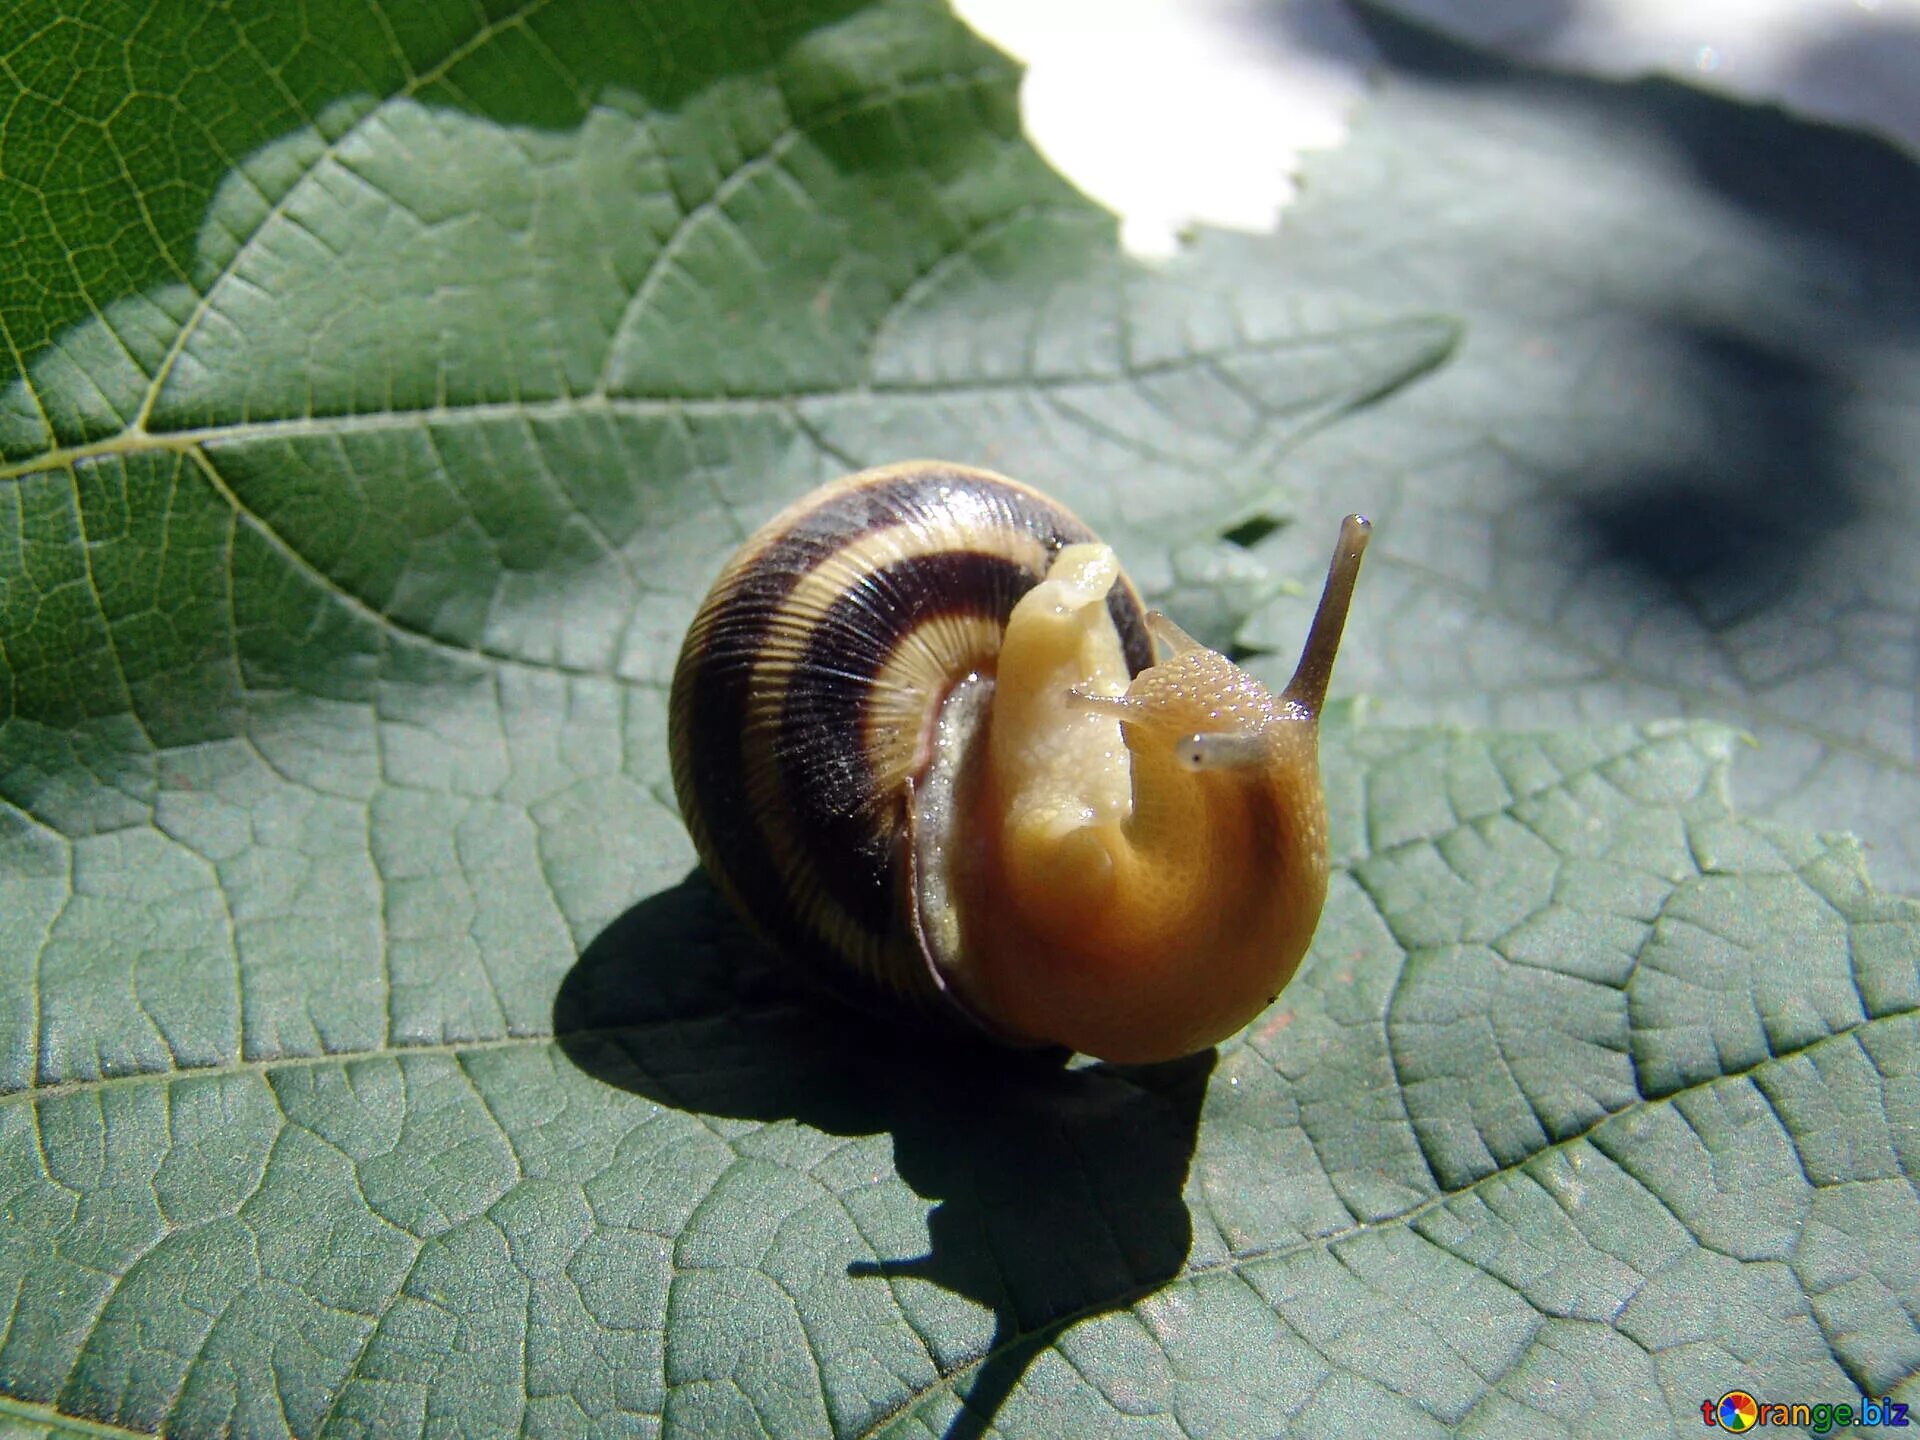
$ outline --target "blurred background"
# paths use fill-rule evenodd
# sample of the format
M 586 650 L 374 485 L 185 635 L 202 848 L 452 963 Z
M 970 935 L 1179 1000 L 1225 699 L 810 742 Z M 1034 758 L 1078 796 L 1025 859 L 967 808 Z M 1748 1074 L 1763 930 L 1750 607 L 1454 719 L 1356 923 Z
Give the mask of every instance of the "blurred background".
M 1351 112 L 1383 58 L 1344 0 L 954 0 L 954 8 L 971 26 L 1029 66 L 1022 102 L 1032 139 L 1082 189 L 1123 218 L 1123 243 L 1139 256 L 1171 254 L 1184 227 L 1197 223 L 1266 230 L 1292 195 L 1299 154 L 1340 145 Z M 1396 0 L 1376 6 L 1515 60 L 1614 78 L 1661 72 L 1727 94 L 1782 103 L 1807 115 L 1869 128 L 1920 153 L 1920 0 Z

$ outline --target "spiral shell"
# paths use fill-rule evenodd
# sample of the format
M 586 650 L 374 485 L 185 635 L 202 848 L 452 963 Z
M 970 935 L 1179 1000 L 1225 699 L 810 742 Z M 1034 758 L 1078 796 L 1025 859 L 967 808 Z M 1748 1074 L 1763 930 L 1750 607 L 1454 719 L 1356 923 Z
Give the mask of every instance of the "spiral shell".
M 939 1017 L 982 1023 L 948 987 L 917 939 L 906 846 L 908 789 L 926 774 L 941 708 L 966 677 L 992 671 L 1008 616 L 1067 545 L 1095 540 L 1091 530 L 1063 506 L 1028 486 L 984 470 L 941 462 L 909 462 L 856 473 L 802 497 L 753 534 L 718 577 L 687 634 L 672 685 L 670 734 L 674 781 L 686 823 L 709 875 L 770 942 L 855 1001 L 878 994 L 903 999 Z M 1154 653 L 1140 597 L 1123 577 L 1106 600 L 1131 673 L 1150 665 Z

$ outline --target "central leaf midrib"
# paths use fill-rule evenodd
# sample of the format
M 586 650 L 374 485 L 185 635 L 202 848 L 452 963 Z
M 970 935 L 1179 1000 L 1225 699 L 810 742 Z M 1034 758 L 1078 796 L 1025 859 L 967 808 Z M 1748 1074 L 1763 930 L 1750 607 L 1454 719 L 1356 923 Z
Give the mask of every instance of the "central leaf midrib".
M 1135 364 L 1066 373 L 920 381 L 867 379 L 843 385 L 759 394 L 703 395 L 583 393 L 536 400 L 480 401 L 421 408 L 288 417 L 197 426 L 173 430 L 132 426 L 103 439 L 57 448 L 0 467 L 0 481 L 17 479 L 96 459 L 291 438 L 329 439 L 348 434 L 510 420 L 536 422 L 588 415 L 655 417 L 755 415 L 813 404 L 893 398 L 934 399 L 951 395 L 1058 390 L 1089 386 L 1137 384 L 1185 370 L 1215 366 L 1227 360 L 1305 350 L 1339 341 L 1437 332 L 1447 323 L 1440 317 L 1407 316 L 1381 322 L 1202 351 Z
M 49 1427 L 56 1431 L 125 1440 L 155 1440 L 149 1432 L 67 1414 L 52 1405 L 32 1402 L 0 1391 L 0 1418 L 11 1418 L 27 1424 Z

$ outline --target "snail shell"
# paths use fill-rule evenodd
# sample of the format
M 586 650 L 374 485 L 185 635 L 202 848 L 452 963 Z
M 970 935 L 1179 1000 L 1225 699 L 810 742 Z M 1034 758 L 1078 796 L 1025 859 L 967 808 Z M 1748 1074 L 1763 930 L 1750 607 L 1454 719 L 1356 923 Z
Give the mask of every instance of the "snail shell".
M 673 679 L 669 742 L 678 803 L 703 862 L 719 888 L 766 938 L 844 996 L 893 1002 L 1017 1045 L 1062 1045 L 1110 1060 L 1144 1062 L 1193 1053 L 1238 1030 L 1291 978 L 1315 928 L 1327 888 L 1326 829 L 1317 758 L 1317 719 L 1366 536 L 1366 521 L 1350 516 L 1298 673 L 1280 697 L 1143 606 L 1107 548 L 1070 512 L 1030 487 L 980 469 L 924 460 L 859 472 L 802 497 L 751 536 L 719 576 L 688 632 Z

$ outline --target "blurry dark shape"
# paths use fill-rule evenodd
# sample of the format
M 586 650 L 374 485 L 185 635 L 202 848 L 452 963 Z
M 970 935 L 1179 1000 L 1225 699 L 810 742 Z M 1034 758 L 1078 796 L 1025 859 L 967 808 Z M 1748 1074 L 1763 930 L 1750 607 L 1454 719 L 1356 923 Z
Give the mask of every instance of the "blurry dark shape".
M 1472 45 L 1498 48 L 1508 53 L 1525 54 L 1549 43 L 1579 17 L 1584 0 L 1477 0 L 1471 5 L 1461 5 L 1458 0 L 1394 0 L 1391 11 L 1411 22 L 1441 27 Z M 1387 8 L 1379 5 L 1362 5 L 1366 9 Z
M 1545 47 L 1580 15 L 1583 0 L 1481 0 L 1470 7 L 1455 0 L 1398 0 L 1391 6 L 1335 0 L 1272 0 L 1254 15 L 1249 28 L 1269 31 L 1277 46 L 1291 52 L 1308 51 L 1346 62 L 1383 58 L 1368 53 L 1376 24 L 1399 24 L 1416 30 L 1431 26 L 1443 28 L 1469 54 L 1479 53 L 1479 47 L 1493 47 L 1507 53 L 1525 54 Z
M 1814 122 L 1772 107 L 1746 107 L 1742 125 L 1726 124 L 1729 101 L 1672 81 L 1644 81 L 1650 113 L 1691 159 L 1699 178 L 1727 199 L 1775 225 L 1851 251 L 1870 264 L 1891 266 L 1902 283 L 1911 281 L 1920 258 L 1920 176 L 1912 156 L 1878 136 Z M 1920 78 L 1920 31 L 1906 31 L 1905 46 L 1912 75 Z
M 1670 464 L 1621 470 L 1597 455 L 1597 469 L 1547 480 L 1570 500 L 1604 554 L 1635 566 L 1712 621 L 1793 605 L 1796 577 L 1869 508 L 1868 465 L 1854 450 L 1844 413 L 1858 391 L 1851 372 L 1857 346 L 1916 331 L 1914 276 L 1920 274 L 1920 171 L 1909 154 L 1875 136 L 1828 126 L 1659 77 L 1623 82 L 1552 72 L 1500 57 L 1406 19 L 1399 9 L 1353 0 L 1350 10 L 1387 65 L 1421 80 L 1508 88 L 1536 102 L 1585 108 L 1610 130 L 1637 129 L 1658 134 L 1688 161 L 1699 182 L 1796 247 L 1805 294 L 1836 293 L 1831 330 L 1795 328 L 1763 308 L 1748 315 L 1719 317 L 1680 312 L 1633 315 L 1634 324 L 1673 356 L 1672 373 L 1684 377 L 1704 440 L 1674 454 Z M 1861 26 L 1861 42 L 1912 50 L 1920 74 L 1920 31 Z M 1885 294 L 1884 303 L 1862 303 L 1861 288 Z M 1828 63 L 1846 63 L 1838 40 Z
M 1224 532 L 1222 538 L 1232 544 L 1244 549 L 1251 549 L 1283 526 L 1285 522 L 1273 516 L 1263 513 L 1255 515 Z
M 982 1435 L 1029 1365 L 1067 1326 L 1096 1314 L 1125 1308 L 1180 1272 L 1193 1238 L 1184 1192 L 1213 1052 L 1163 1066 L 1066 1068 L 1059 1053 L 1040 1055 L 961 1043 L 860 1014 L 793 986 L 777 961 L 744 931 L 697 871 L 679 886 L 641 901 L 593 941 L 563 981 L 554 1006 L 554 1032 L 565 1053 L 588 1075 L 684 1112 L 769 1123 L 788 1120 L 837 1136 L 890 1134 L 900 1179 L 936 1207 L 929 1219 L 929 1253 L 854 1263 L 847 1274 L 876 1283 L 915 1276 L 992 1310 L 996 1333 L 971 1373 L 943 1376 L 962 1403 L 945 1434 L 954 1440 Z
M 1802 357 L 1725 329 L 1668 320 L 1678 372 L 1690 376 L 1690 397 L 1699 412 L 1703 437 L 1664 465 L 1623 476 L 1569 477 L 1564 485 L 1603 553 L 1636 567 L 1688 600 L 1697 611 L 1722 619 L 1775 605 L 1808 555 L 1859 518 L 1864 506 L 1852 469 L 1841 461 L 1849 449 L 1838 420 L 1844 400 L 1827 374 Z
M 1878 128 L 1903 139 L 1909 147 L 1920 147 L 1920 19 L 1911 10 L 1899 15 L 1857 11 L 1834 18 L 1828 33 L 1796 55 L 1780 83 L 1783 92 L 1841 122 Z
M 1688 157 L 1702 182 L 1758 217 L 1900 267 L 1902 278 L 1910 278 L 1920 257 L 1920 175 L 1910 154 L 1879 136 L 1820 123 L 1771 106 L 1751 104 L 1665 77 L 1620 81 L 1585 77 L 1512 59 L 1409 18 L 1413 5 L 1347 0 L 1347 10 L 1387 67 L 1424 80 L 1475 85 L 1514 84 L 1589 105 L 1615 125 L 1656 127 Z M 1870 66 L 1893 76 L 1920 77 L 1920 26 L 1862 19 L 1798 61 L 1800 76 L 1823 75 L 1826 88 L 1839 91 L 1852 66 Z M 1915 112 L 1909 131 L 1920 131 L 1920 84 L 1861 80 L 1878 93 L 1904 93 Z M 1578 7 L 1553 1 L 1542 8 L 1570 12 Z M 1784 89 L 1806 90 L 1806 83 L 1789 81 Z

